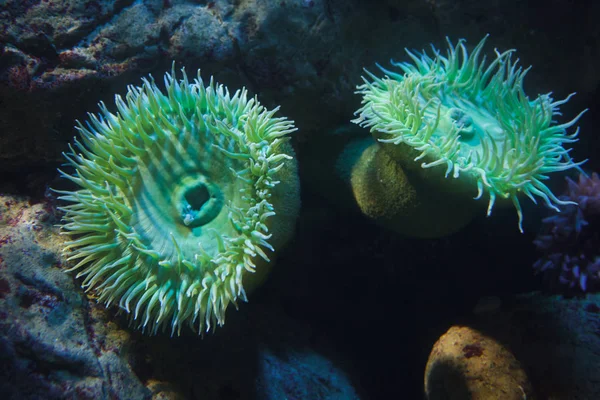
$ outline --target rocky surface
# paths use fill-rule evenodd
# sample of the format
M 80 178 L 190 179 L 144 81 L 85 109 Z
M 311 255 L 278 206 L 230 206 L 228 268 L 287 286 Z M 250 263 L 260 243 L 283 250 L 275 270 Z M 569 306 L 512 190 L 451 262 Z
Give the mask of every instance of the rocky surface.
M 429 399 L 515 399 L 584 400 L 600 398 L 600 382 L 597 372 L 600 367 L 600 295 L 590 295 L 586 298 L 565 299 L 559 296 L 546 296 L 539 293 L 518 296 L 500 309 L 478 306 L 478 319 L 469 326 L 454 326 L 439 339 L 431 351 L 425 374 L 425 391 Z
M 430 355 L 425 372 L 425 391 L 428 400 L 460 400 L 464 399 L 481 400 L 522 400 L 531 395 L 531 390 L 526 373 L 510 351 L 491 337 L 469 327 L 456 326 L 449 329 L 435 344 Z
M 74 119 L 83 119 L 87 111 L 97 111 L 97 102 L 103 100 L 111 104 L 114 93 L 123 93 L 127 84 L 139 84 L 139 77 L 151 72 L 160 77 L 175 62 L 193 72 L 199 68 L 232 87 L 247 86 L 268 105 L 282 104 L 284 113 L 297 121 L 299 127 L 298 142 L 318 147 L 320 132 L 349 120 L 359 101 L 353 93 L 364 67 L 373 68 L 376 61 L 386 65 L 390 58 L 404 59 L 403 47 L 425 49 L 432 43 L 443 48 L 446 35 L 455 40 L 465 36 L 473 45 L 487 33 L 491 34 L 488 48 L 517 48 L 524 65 L 535 65 L 526 85 L 532 96 L 539 92 L 553 91 L 559 98 L 578 90 L 582 105 L 599 84 L 600 74 L 592 67 L 600 61 L 600 30 L 593 16 L 600 12 L 598 2 L 584 1 L 568 6 L 558 0 L 502 1 L 450 0 L 383 0 L 368 2 L 357 0 L 215 0 L 117 0 L 8 0 L 0 3 L 0 148 L 2 170 L 55 164 L 61 161 L 61 152 L 74 133 Z
M 508 312 L 487 321 L 488 326 L 510 341 L 516 356 L 526 367 L 539 399 L 562 400 L 583 400 L 600 398 L 600 378 L 597 373 L 600 369 L 600 295 L 595 294 L 584 297 L 567 299 L 560 296 L 542 296 L 538 292 L 527 295 L 519 296 Z
M 232 312 L 225 327 L 215 335 L 207 334 L 203 339 L 189 331 L 179 338 L 164 336 L 148 337 L 128 327 L 125 317 L 88 299 L 72 274 L 65 273 L 66 265 L 60 254 L 62 240 L 54 226 L 57 216 L 51 195 L 42 203 L 33 204 L 22 198 L 0 196 L 0 398 L 8 400 L 55 399 L 182 399 L 202 398 L 206 400 L 253 399 L 297 399 L 350 400 L 359 399 L 358 393 L 329 346 L 315 338 L 311 329 L 286 317 L 280 309 L 260 300 L 242 305 L 240 312 Z
M 106 319 L 106 313 L 88 301 L 71 276 L 65 273 L 60 254 L 60 239 L 53 225 L 57 221 L 51 204 L 29 204 L 26 199 L 0 196 L 0 352 L 0 392 L 3 399 L 62 399 L 66 398 L 89 399 L 120 398 L 149 399 L 152 393 L 138 380 L 122 348 L 130 342 L 128 334 Z

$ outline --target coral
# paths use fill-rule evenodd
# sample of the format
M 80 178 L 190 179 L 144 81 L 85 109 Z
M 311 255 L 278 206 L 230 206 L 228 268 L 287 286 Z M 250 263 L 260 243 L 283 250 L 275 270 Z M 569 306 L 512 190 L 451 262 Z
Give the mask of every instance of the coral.
M 434 174 L 456 178 L 456 182 L 446 185 L 442 191 L 460 193 L 480 199 L 485 193 L 489 198 L 487 213 L 489 216 L 497 200 L 510 200 L 517 212 L 521 232 L 523 216 L 519 199 L 523 193 L 535 203 L 537 197 L 553 208 L 570 203 L 556 197 L 544 183 L 551 173 L 567 170 L 576 166 L 563 146 L 576 141 L 577 131 L 568 135 L 567 130 L 575 124 L 583 112 L 570 121 L 560 124 L 553 124 L 561 106 L 570 98 L 554 101 L 548 93 L 529 100 L 523 89 L 523 81 L 528 69 L 523 69 L 511 58 L 513 50 L 497 53 L 494 60 L 488 64 L 482 52 L 487 36 L 469 54 L 463 39 L 455 46 L 448 40 L 449 48 L 445 57 L 433 47 L 433 56 L 406 50 L 413 62 L 391 63 L 400 71 L 392 71 L 377 65 L 386 76 L 380 78 L 369 72 L 356 92 L 363 96 L 362 107 L 356 112 L 357 118 L 351 122 L 369 128 L 384 150 L 405 169 L 419 165 L 423 169 L 438 170 Z
M 534 267 L 537 273 L 544 273 L 544 279 L 551 290 L 561 290 L 567 292 L 596 292 L 600 290 L 600 180 L 597 174 L 593 173 L 591 177 L 581 173 L 577 182 L 567 178 L 568 191 L 559 199 L 576 203 L 562 206 L 560 212 L 543 219 L 543 225 L 534 242 L 535 246 L 542 254 L 541 258 L 535 262 Z
M 206 87 L 200 76 L 190 84 L 183 70 L 183 79 L 176 81 L 174 71 L 164 77 L 166 91 L 162 93 L 152 78 L 144 79 L 141 87 L 129 86 L 125 100 L 116 95 L 117 114 L 113 114 L 101 103 L 101 115 L 91 115 L 86 125 L 78 123 L 81 140 L 76 140 L 65 156 L 75 173 L 60 173 L 79 187 L 74 191 L 59 191 L 61 199 L 71 203 L 61 208 L 65 213 L 62 232 L 70 237 L 64 249 L 85 290 L 94 290 L 99 300 L 108 306 L 115 303 L 129 314 L 134 325 L 153 334 L 160 329 L 178 333 L 184 323 L 202 332 L 223 324 L 228 306 L 247 299 L 246 293 L 261 283 L 268 271 L 271 253 L 285 243 L 292 233 L 299 205 L 297 173 L 288 134 L 296 130 L 292 122 L 283 117 L 275 117 L 278 108 L 269 111 L 243 89 L 231 94 L 227 88 L 211 80 Z

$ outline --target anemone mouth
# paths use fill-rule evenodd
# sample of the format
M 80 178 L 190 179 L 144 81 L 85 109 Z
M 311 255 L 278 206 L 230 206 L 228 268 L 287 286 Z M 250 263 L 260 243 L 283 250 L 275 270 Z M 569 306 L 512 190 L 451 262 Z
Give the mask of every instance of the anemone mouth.
M 270 243 L 268 220 L 277 218 L 272 196 L 279 170 L 293 158 L 282 151 L 290 133 L 296 130 L 291 120 L 273 117 L 278 109 L 267 110 L 243 89 L 231 94 L 224 86 L 211 82 L 205 86 L 199 72 L 196 80 L 190 84 L 183 69 L 183 79 L 176 81 L 174 72 L 165 75 L 165 93 L 152 80 L 144 79 L 141 87 L 129 86 L 125 100 L 116 95 L 117 114 L 113 114 L 101 103 L 101 115 L 91 115 L 86 125 L 77 122 L 82 141 L 76 139 L 65 157 L 76 172 L 60 174 L 79 186 L 78 190 L 61 192 L 61 199 L 71 203 L 61 208 L 65 213 L 62 231 L 70 237 L 64 250 L 79 276 L 84 276 L 83 287 L 96 292 L 100 301 L 110 304 L 116 303 L 131 316 L 131 321 L 141 329 L 156 333 L 160 328 L 179 333 L 184 322 L 201 331 L 223 324 L 227 306 L 246 299 L 243 280 L 254 273 L 260 260 L 268 262 L 267 250 L 274 250 Z
M 564 203 L 554 195 L 544 183 L 550 173 L 569 169 L 582 164 L 573 162 L 563 145 L 575 142 L 578 131 L 568 135 L 567 130 L 577 122 L 585 110 L 569 122 L 555 125 L 554 118 L 559 114 L 559 106 L 567 102 L 570 97 L 554 102 L 548 93 L 530 101 L 523 90 L 523 80 L 529 68 L 523 69 L 511 57 L 513 50 L 500 53 L 496 51 L 496 58 L 488 65 L 482 52 L 487 36 L 469 54 L 462 39 L 455 47 L 448 39 L 449 48 L 445 57 L 434 47 L 432 57 L 424 53 L 417 53 L 406 50 L 413 63 L 391 63 L 401 71 L 396 72 L 377 66 L 385 75 L 379 78 L 366 70 L 369 79 L 363 77 L 364 84 L 357 86 L 357 93 L 363 95 L 362 106 L 356 113 L 357 117 L 353 122 L 383 135 L 379 142 L 394 144 L 406 144 L 421 153 L 414 161 L 422 161 L 423 168 L 446 165 L 446 176 L 473 180 L 477 189 L 476 200 L 485 193 L 489 194 L 488 216 L 491 212 L 497 196 L 512 200 L 517 212 L 521 232 L 523 215 L 517 195 L 523 193 L 535 203 L 538 196 L 553 209 Z
M 174 192 L 175 196 L 173 200 L 174 204 L 180 211 L 180 221 L 183 225 L 192 229 L 207 225 L 218 216 L 223 207 L 224 201 L 224 195 L 220 187 L 203 176 L 196 178 L 188 178 L 183 180 Z

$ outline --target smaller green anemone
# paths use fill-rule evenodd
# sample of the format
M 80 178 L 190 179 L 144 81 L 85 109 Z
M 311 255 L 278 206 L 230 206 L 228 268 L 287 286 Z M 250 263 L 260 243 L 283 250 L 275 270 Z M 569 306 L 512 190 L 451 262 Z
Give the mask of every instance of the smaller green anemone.
M 117 114 L 112 113 L 101 103 L 101 116 L 91 115 L 87 125 L 77 124 L 81 137 L 65 156 L 74 173 L 60 173 L 79 187 L 75 191 L 61 191 L 61 199 L 71 203 L 61 208 L 65 213 L 62 231 L 70 237 L 64 249 L 87 290 L 94 290 L 99 300 L 108 306 L 115 303 L 128 313 L 136 326 L 153 334 L 160 328 L 179 334 L 183 323 L 202 332 L 223 324 L 228 306 L 246 298 L 246 293 L 261 283 L 268 271 L 273 252 L 288 240 L 293 230 L 299 206 L 297 169 L 288 135 L 296 129 L 291 121 L 275 115 L 278 109 L 267 110 L 243 88 L 230 95 L 229 89 L 212 81 L 206 87 L 200 76 L 190 84 L 183 70 L 183 80 L 177 81 L 173 72 L 164 76 L 166 91 L 162 92 L 152 80 L 144 79 L 141 87 L 130 86 L 125 100 L 116 95 Z
M 406 51 L 414 63 L 392 63 L 399 71 L 391 71 L 378 65 L 386 76 L 380 78 L 366 71 L 370 80 L 363 77 L 364 83 L 356 88 L 363 97 L 362 106 L 356 113 L 358 117 L 353 122 L 369 129 L 390 154 L 413 154 L 413 161 L 420 161 L 422 168 L 445 167 L 445 175 L 460 179 L 464 185 L 477 189 L 476 200 L 486 192 L 489 196 L 488 212 L 489 216 L 497 199 L 510 199 L 517 211 L 521 232 L 523 215 L 518 197 L 522 192 L 535 203 L 537 197 L 542 198 L 547 205 L 555 209 L 566 202 L 557 198 L 545 184 L 550 173 L 567 170 L 581 165 L 572 161 L 564 145 L 576 141 L 577 131 L 569 135 L 566 130 L 575 124 L 583 112 L 567 123 L 554 124 L 560 108 L 571 96 L 555 102 L 548 93 L 529 101 L 523 89 L 523 80 L 528 70 L 520 67 L 511 58 L 513 50 L 497 53 L 494 60 L 488 64 L 482 51 L 487 35 L 469 55 L 463 39 L 455 46 L 448 40 L 449 48 L 445 57 L 434 47 L 433 56 Z

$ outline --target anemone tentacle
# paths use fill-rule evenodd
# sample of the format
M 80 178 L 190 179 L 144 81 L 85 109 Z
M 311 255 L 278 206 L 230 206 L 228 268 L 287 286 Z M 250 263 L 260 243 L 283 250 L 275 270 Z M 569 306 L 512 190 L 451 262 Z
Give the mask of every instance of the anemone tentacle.
M 153 334 L 162 329 L 179 334 L 183 323 L 202 332 L 223 324 L 228 306 L 246 300 L 246 282 L 257 270 L 257 264 L 269 262 L 268 252 L 274 251 L 269 226 L 278 218 L 273 199 L 274 188 L 279 184 L 279 170 L 294 162 L 286 144 L 295 128 L 293 122 L 275 115 L 279 109 L 268 110 L 244 89 L 232 92 L 212 79 L 205 85 L 199 71 L 196 79 L 190 83 L 183 69 L 183 78 L 177 81 L 173 70 L 164 77 L 165 91 L 160 90 L 151 76 L 139 87 L 129 85 L 125 100 L 117 94 L 115 101 L 118 112 L 112 114 L 102 102 L 100 115 L 89 114 L 89 120 L 84 124 L 76 122 L 80 136 L 64 155 L 74 172 L 59 172 L 79 187 L 75 191 L 60 191 L 61 199 L 69 203 L 61 208 L 65 213 L 62 233 L 70 238 L 63 249 L 87 292 L 93 289 L 102 303 L 118 305 L 129 314 L 134 325 Z
M 401 70 L 396 72 L 377 65 L 385 76 L 379 77 L 367 71 L 362 84 L 357 87 L 357 93 L 363 95 L 362 106 L 355 114 L 354 123 L 384 135 L 377 139 L 383 143 L 407 145 L 421 152 L 415 161 L 421 160 L 423 169 L 446 164 L 446 176 L 472 179 L 478 191 L 476 198 L 480 198 L 485 191 L 489 196 L 488 214 L 491 212 L 496 198 L 510 199 L 515 206 L 519 219 L 519 227 L 522 231 L 522 213 L 517 194 L 522 193 L 534 201 L 537 196 L 554 209 L 566 203 L 555 196 L 544 183 L 550 173 L 577 167 L 584 162 L 573 162 L 565 145 L 575 142 L 578 131 L 568 135 L 567 129 L 575 125 L 585 110 L 568 122 L 555 125 L 554 120 L 559 113 L 559 107 L 571 98 L 554 101 L 549 94 L 544 94 L 531 101 L 523 91 L 523 81 L 530 68 L 523 69 L 512 57 L 514 50 L 496 53 L 495 59 L 488 64 L 482 52 L 487 36 L 469 54 L 463 40 L 459 40 L 456 46 L 448 40 L 448 50 L 445 56 L 433 47 L 433 55 L 406 50 L 413 63 L 391 61 L 392 66 Z

